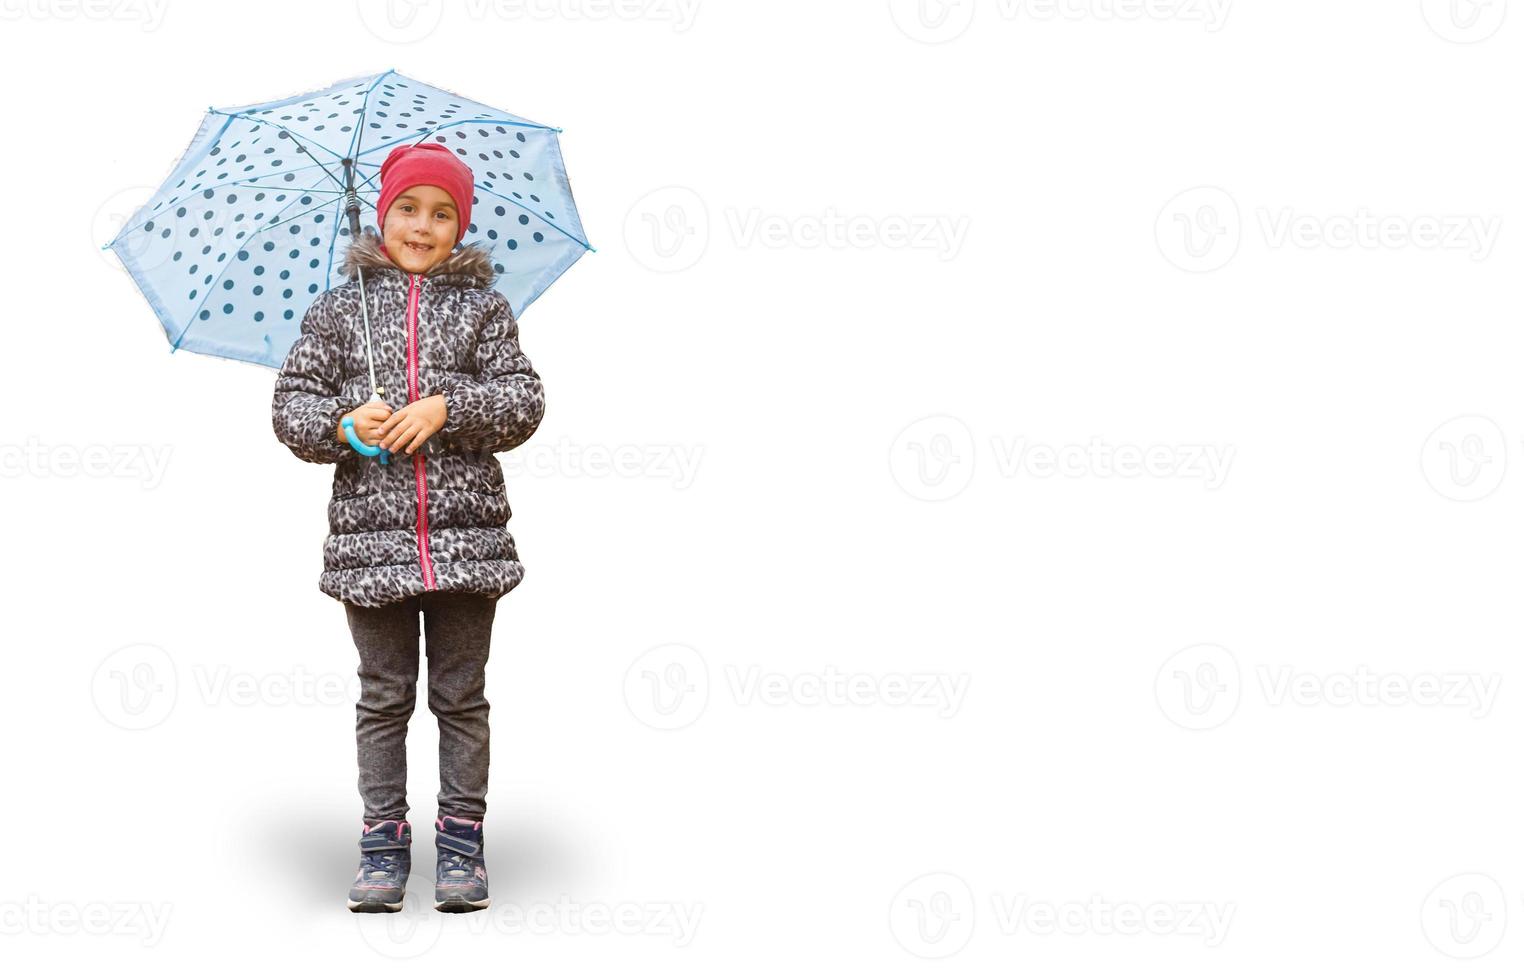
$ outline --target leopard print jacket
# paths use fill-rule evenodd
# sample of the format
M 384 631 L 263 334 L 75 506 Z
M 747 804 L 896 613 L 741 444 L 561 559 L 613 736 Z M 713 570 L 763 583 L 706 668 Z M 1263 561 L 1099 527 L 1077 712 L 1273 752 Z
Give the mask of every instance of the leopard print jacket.
M 338 600 L 362 606 L 378 606 L 435 590 L 501 596 L 520 584 L 524 571 L 506 523 L 511 516 L 502 469 L 494 455 L 524 443 L 538 427 L 546 405 L 541 380 L 520 348 L 518 325 L 506 297 L 491 288 L 495 270 L 487 250 L 465 244 L 420 276 L 399 269 L 380 249 L 380 239 L 368 229 L 350 243 L 342 268 L 349 280 L 317 296 L 303 318 L 299 337 L 286 355 L 275 385 L 271 417 L 276 436 L 302 461 L 335 465 L 319 589 Z M 363 269 L 377 382 L 392 409 L 438 393 L 446 398 L 447 422 L 412 457 L 396 452 L 386 465 L 337 441 L 336 431 L 342 415 L 371 399 L 357 272 Z

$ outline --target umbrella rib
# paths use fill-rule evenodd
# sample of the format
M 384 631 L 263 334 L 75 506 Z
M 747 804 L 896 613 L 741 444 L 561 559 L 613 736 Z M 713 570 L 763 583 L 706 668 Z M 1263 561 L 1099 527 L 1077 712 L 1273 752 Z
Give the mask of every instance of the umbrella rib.
M 387 76 L 395 73 L 395 69 L 389 69 L 376 77 L 373 81 L 362 99 L 360 118 L 351 141 L 347 158 L 352 159 L 357 159 L 356 150 L 363 135 L 363 131 L 366 114 L 368 113 L 368 102 L 371 94 L 374 90 Z
M 489 123 L 493 124 L 514 126 L 520 128 L 531 128 L 553 132 L 561 132 L 560 128 L 534 123 L 518 122 L 501 119 L 472 119 L 468 120 L 453 120 L 423 131 L 415 138 L 411 136 L 400 138 L 363 149 L 355 158 L 397 145 L 411 139 L 415 145 L 428 136 L 452 126 Z
M 125 226 L 113 239 L 112 244 L 131 232 L 140 229 L 148 221 L 159 220 L 162 215 L 164 208 L 168 208 L 191 199 L 195 195 L 202 194 L 206 191 L 232 186 L 239 186 L 239 181 L 265 179 L 261 177 L 242 177 L 204 188 L 200 188 L 188 193 L 184 197 L 176 198 L 166 202 L 158 212 L 148 217 L 137 225 L 129 228 Z M 277 173 L 298 173 L 312 168 L 308 166 L 284 171 L 273 172 L 263 176 L 273 176 Z M 262 188 L 280 190 L 296 190 L 292 188 L 285 188 Z M 318 191 L 327 192 L 342 193 L 342 189 L 335 191 Z
M 255 234 L 267 230 L 284 221 L 288 221 L 297 218 L 326 206 L 331 202 L 320 202 L 295 214 L 284 216 L 274 221 L 268 223 L 264 226 L 256 230 Z
M 239 184 L 234 181 L 234 185 L 254 189 L 273 191 L 290 191 L 306 193 L 327 194 L 341 194 L 345 192 L 341 189 L 323 187 L 294 187 L 288 186 L 284 187 L 278 186 L 251 184 Z
M 494 190 L 475 184 L 474 189 L 499 198 L 513 204 L 522 210 L 533 215 L 571 240 L 581 244 L 586 248 L 591 249 L 590 245 L 569 232 L 544 215 L 525 205 L 517 200 L 499 193 Z M 380 174 L 378 171 L 359 186 L 363 187 Z
M 310 143 L 328 154 L 332 154 L 335 160 L 344 160 L 338 154 L 315 140 L 303 139 L 303 137 L 276 122 L 271 122 L 267 119 L 256 119 L 248 113 L 228 113 L 218 108 L 213 108 L 212 112 L 222 116 L 231 116 L 235 119 L 245 119 L 259 127 L 273 127 L 295 140 L 297 149 L 310 157 L 313 163 L 323 167 L 323 172 L 340 187 L 344 187 L 344 181 L 339 180 L 318 158 L 306 151 L 306 145 Z
M 260 235 L 274 227 L 282 219 L 278 218 L 257 229 L 249 235 L 248 239 L 232 249 L 229 258 L 213 277 L 212 282 L 207 283 L 208 291 L 196 308 L 189 313 L 187 324 L 173 343 L 173 348 L 178 349 L 185 336 L 194 324 L 197 316 L 212 294 L 211 289 L 236 257 L 239 250 L 248 246 Z M 294 218 L 326 205 L 330 202 L 324 202 L 298 214 L 289 216 Z M 292 204 L 286 204 L 288 209 Z
M 221 114 L 246 119 L 258 125 L 271 125 L 283 132 L 295 142 L 296 149 L 307 156 L 318 166 L 341 191 L 346 189 L 344 182 L 340 180 L 308 150 L 307 144 L 310 143 L 338 158 L 338 153 L 318 142 L 303 138 L 286 127 L 279 124 L 255 119 L 244 113 L 225 113 Z M 221 112 L 213 108 L 213 112 Z
M 301 142 L 297 142 L 297 147 L 299 151 L 306 154 L 309 158 L 313 160 L 334 183 L 341 190 L 345 189 L 345 183 L 340 180 L 309 152 L 305 144 Z M 327 149 L 319 144 L 319 148 Z
M 560 232 L 568 238 L 581 244 L 586 248 L 592 248 L 589 244 L 562 228 L 552 220 L 517 200 L 499 193 L 489 188 L 484 187 L 479 184 L 474 184 L 474 189 L 499 198 L 513 204 L 522 210 L 538 218 L 546 224 Z M 380 174 L 378 171 L 359 186 L 363 187 Z
M 591 249 L 590 244 L 574 235 L 543 214 L 515 199 L 483 186 L 478 182 L 474 186 L 477 190 L 509 202 L 525 212 L 533 215 L 568 238 L 582 245 L 586 248 Z M 359 186 L 363 186 L 379 175 L 379 170 Z M 357 161 L 357 165 L 376 165 L 361 161 Z
M 220 184 L 212 185 L 205 188 L 199 188 L 191 192 L 184 197 L 166 202 L 166 207 L 179 203 L 207 190 L 216 190 L 223 187 L 235 185 L 242 181 L 259 180 L 285 173 L 297 174 L 312 169 L 312 165 L 301 167 L 277 170 L 263 175 L 238 177 Z M 342 193 L 342 187 L 336 191 Z M 287 188 L 274 188 L 283 190 Z
M 477 189 L 482 192 L 499 198 L 512 204 L 524 211 L 533 215 L 571 240 L 575 241 L 587 248 L 592 248 L 589 244 L 558 225 L 550 219 L 519 201 L 491 189 L 477 185 Z

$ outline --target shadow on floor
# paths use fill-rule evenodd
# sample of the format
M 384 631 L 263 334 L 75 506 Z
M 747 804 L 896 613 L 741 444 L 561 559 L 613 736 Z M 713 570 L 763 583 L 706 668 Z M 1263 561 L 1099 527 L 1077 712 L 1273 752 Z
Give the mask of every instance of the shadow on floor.
M 286 880 L 292 902 L 347 911 L 344 902 L 358 866 L 360 822 L 348 819 L 284 821 L 266 812 L 255 826 L 244 828 L 245 839 L 270 858 L 271 869 Z M 575 890 L 584 871 L 574 846 L 544 814 L 529 813 L 490 815 L 484 823 L 486 862 L 493 902 L 527 903 Z M 414 824 L 409 892 L 423 888 L 431 905 L 435 853 L 433 820 Z

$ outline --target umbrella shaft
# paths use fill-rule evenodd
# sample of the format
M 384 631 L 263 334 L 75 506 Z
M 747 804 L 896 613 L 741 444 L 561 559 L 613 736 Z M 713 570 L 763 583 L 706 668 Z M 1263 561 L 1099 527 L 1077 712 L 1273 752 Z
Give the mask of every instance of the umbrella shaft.
M 356 267 L 358 279 L 369 377 L 374 399 L 381 400 L 383 393 L 376 380 L 372 349 L 370 324 L 368 314 L 368 302 L 365 289 L 363 269 Z M 345 184 L 346 210 L 352 242 L 358 240 L 360 229 L 359 219 L 360 203 L 354 185 L 354 160 L 347 158 L 343 160 Z

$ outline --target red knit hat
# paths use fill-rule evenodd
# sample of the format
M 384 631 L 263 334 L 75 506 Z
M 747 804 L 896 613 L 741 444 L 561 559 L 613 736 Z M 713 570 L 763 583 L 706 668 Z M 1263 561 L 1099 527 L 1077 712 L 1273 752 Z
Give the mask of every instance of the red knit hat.
M 395 199 L 408 188 L 419 185 L 433 185 L 444 189 L 455 202 L 458 215 L 457 244 L 462 240 L 470 223 L 474 181 L 474 172 L 452 151 L 439 143 L 421 143 L 416 145 L 399 145 L 390 152 L 380 168 L 381 187 L 377 208 L 378 231 L 383 231 L 385 216 Z

